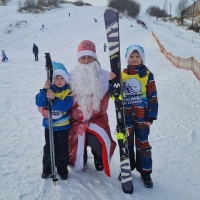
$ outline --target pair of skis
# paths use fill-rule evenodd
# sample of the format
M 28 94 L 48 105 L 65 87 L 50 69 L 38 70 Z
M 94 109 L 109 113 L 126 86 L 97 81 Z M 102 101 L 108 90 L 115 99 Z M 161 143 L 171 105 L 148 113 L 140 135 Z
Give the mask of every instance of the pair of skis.
M 113 90 L 113 94 L 112 98 L 114 99 L 116 114 L 117 125 L 116 128 L 116 136 L 118 141 L 120 157 L 121 174 L 121 178 L 122 188 L 125 194 L 126 193 L 132 194 L 133 192 L 133 184 L 130 164 L 128 150 L 127 136 L 125 123 L 124 116 L 124 111 L 122 93 L 121 69 L 120 55 L 120 51 L 119 28 L 119 20 L 118 13 L 115 9 L 109 8 L 105 10 L 104 15 L 105 25 L 107 37 L 110 59 L 111 71 L 115 73 L 117 75 L 116 76 L 112 81 Z

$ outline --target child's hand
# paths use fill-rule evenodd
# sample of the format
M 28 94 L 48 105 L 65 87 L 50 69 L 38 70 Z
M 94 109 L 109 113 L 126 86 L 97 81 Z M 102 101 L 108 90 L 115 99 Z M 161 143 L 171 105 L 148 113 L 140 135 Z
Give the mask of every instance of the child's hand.
M 110 72 L 109 76 L 109 80 L 113 80 L 116 76 L 116 74 L 112 72 Z
M 75 94 L 72 93 L 67 96 L 70 96 L 75 97 Z
M 44 84 L 44 89 L 49 89 L 50 87 L 50 81 L 48 80 L 46 80 Z
M 149 126 L 153 123 L 145 121 L 144 124 L 148 126 Z
M 48 96 L 46 97 L 52 100 L 56 97 L 55 96 L 54 94 L 51 90 L 47 90 L 46 96 Z

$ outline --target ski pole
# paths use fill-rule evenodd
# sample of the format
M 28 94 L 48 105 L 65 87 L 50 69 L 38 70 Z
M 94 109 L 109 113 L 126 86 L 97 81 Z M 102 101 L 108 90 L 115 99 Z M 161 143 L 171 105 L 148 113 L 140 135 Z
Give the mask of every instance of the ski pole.
M 49 124 L 49 134 L 50 148 L 50 152 L 51 164 L 52 174 L 51 178 L 53 178 L 52 180 L 55 185 L 58 180 L 56 177 L 55 164 L 55 158 L 54 141 L 53 132 L 52 115 L 52 102 L 50 98 L 48 98 L 48 108 Z M 50 82 L 51 84 L 52 80 L 53 69 L 52 65 L 51 58 L 49 53 L 45 53 L 46 62 L 47 78 Z M 48 89 L 50 89 L 49 87 Z

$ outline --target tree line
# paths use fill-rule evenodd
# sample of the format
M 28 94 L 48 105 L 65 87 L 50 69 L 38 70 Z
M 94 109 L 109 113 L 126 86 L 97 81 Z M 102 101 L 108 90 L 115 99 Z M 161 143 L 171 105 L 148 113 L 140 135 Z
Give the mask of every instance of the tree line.
M 108 7 L 111 7 L 117 10 L 118 10 L 119 13 L 124 14 L 133 18 L 137 17 L 140 11 L 141 6 L 140 5 L 137 1 L 133 0 L 108 0 Z

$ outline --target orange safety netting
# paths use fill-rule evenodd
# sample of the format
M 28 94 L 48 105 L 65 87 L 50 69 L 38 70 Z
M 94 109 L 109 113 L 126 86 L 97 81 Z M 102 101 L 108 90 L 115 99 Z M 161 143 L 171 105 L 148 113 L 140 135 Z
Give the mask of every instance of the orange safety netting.
M 154 38 L 158 44 L 158 45 L 160 49 L 161 53 L 163 53 L 167 59 L 169 59 L 172 64 L 176 67 L 182 69 L 193 71 L 193 73 L 199 81 L 200 79 L 200 64 L 194 57 L 186 58 L 182 58 L 178 56 L 173 55 L 171 52 L 167 52 L 163 45 L 160 42 L 154 33 L 152 31 L 152 34 Z

